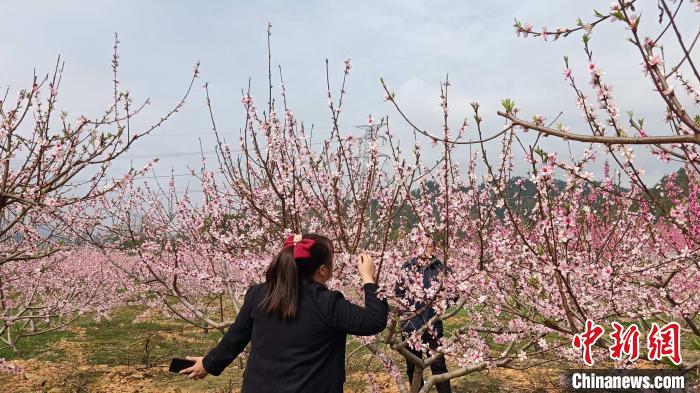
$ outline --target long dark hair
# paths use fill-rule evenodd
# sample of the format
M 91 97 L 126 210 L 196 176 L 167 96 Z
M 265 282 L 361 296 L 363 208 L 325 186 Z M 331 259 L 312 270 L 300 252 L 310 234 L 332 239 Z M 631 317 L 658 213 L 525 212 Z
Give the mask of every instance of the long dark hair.
M 316 234 L 305 234 L 301 238 L 315 241 L 310 250 L 310 258 L 294 259 L 293 247 L 285 247 L 277 254 L 268 267 L 265 275 L 266 279 L 267 289 L 265 296 L 260 305 L 268 315 L 274 314 L 281 319 L 294 319 L 298 311 L 300 296 L 300 287 L 311 278 L 320 266 L 325 265 L 332 270 L 333 250 L 333 244 L 327 237 Z

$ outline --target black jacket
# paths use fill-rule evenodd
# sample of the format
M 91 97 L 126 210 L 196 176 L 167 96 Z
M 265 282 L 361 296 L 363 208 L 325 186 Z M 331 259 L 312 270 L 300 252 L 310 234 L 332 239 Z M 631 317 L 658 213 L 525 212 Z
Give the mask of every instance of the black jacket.
M 247 291 L 242 307 L 234 322 L 217 346 L 204 357 L 203 365 L 210 374 L 219 375 L 243 350 L 250 340 L 252 346 L 244 374 L 242 393 L 291 392 L 342 393 L 345 379 L 345 353 L 346 335 L 375 335 L 386 327 L 388 315 L 388 305 L 386 300 L 379 300 L 376 295 L 377 284 L 364 284 L 365 308 L 353 304 L 346 300 L 340 292 L 328 290 L 324 285 L 313 282 L 302 285 L 300 305 L 296 319 L 284 321 L 273 315 L 268 316 L 260 306 L 266 291 L 266 284 L 255 285 Z
M 422 273 L 422 286 L 426 289 L 431 287 L 432 282 L 438 280 L 440 274 L 445 272 L 445 265 L 438 258 L 432 257 L 428 265 L 424 267 L 418 264 L 417 259 L 413 258 L 402 265 L 402 269 L 406 271 L 413 270 L 417 270 Z M 405 332 L 412 332 L 424 326 L 436 313 L 435 308 L 429 307 L 425 310 L 412 318 L 404 324 L 402 330 Z M 438 338 L 443 336 L 443 322 L 439 319 L 434 325 Z M 395 293 L 397 297 L 405 297 L 405 287 L 398 283 L 395 288 Z M 409 303 L 416 311 L 424 307 L 424 303 L 413 299 L 409 299 Z

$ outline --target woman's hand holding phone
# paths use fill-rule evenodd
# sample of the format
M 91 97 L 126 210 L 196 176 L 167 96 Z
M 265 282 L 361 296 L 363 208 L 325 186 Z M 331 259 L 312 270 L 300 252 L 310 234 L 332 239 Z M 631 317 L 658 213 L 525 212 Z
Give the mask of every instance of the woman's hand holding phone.
M 179 372 L 181 374 L 185 374 L 188 378 L 195 379 L 201 379 L 205 377 L 209 374 L 204 368 L 202 361 L 203 357 L 197 357 L 187 356 L 185 359 L 193 361 L 196 363 L 192 366 L 184 369 Z

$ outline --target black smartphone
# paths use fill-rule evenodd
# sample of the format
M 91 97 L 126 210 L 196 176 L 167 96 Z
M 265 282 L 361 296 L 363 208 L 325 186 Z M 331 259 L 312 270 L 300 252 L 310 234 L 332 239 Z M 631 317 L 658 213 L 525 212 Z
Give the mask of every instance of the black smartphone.
M 170 364 L 169 371 L 174 373 L 178 373 L 182 370 L 189 367 L 193 366 L 195 363 L 195 361 L 183 359 L 181 358 L 173 358 Z

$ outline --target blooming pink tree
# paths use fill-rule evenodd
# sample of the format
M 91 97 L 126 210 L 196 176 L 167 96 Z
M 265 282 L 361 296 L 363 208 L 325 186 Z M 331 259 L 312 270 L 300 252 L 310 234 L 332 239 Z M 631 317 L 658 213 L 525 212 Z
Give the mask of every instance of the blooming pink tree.
M 64 64 L 59 60 L 53 73 L 43 78 L 34 75 L 30 88 L 21 90 L 14 101 L 8 98 L 9 90 L 0 101 L 0 285 L 0 341 L 15 351 L 17 341 L 26 337 L 61 328 L 88 311 L 97 317 L 104 317 L 122 298 L 116 293 L 127 283 L 101 254 L 90 248 L 83 248 L 85 234 L 97 224 L 97 202 L 108 194 L 124 187 L 130 179 L 148 169 L 131 169 L 116 180 L 108 172 L 113 160 L 125 153 L 136 141 L 153 131 L 180 110 L 198 73 L 197 68 L 184 96 L 175 106 L 154 124 L 144 129 L 132 129 L 131 120 L 141 112 L 148 102 L 134 107 L 130 93 L 120 89 L 117 75 L 119 60 L 116 36 L 112 63 L 114 89 L 110 104 L 105 112 L 94 118 L 79 115 L 75 120 L 66 112 L 59 109 L 59 91 Z
M 442 355 L 457 361 L 461 367 L 446 374 L 430 377 L 422 390 L 417 376 L 411 384 L 410 391 L 426 391 L 435 383 L 483 369 L 501 366 L 525 367 L 553 361 L 580 363 L 581 355 L 571 347 L 572 338 L 583 330 L 587 318 L 609 325 L 614 320 L 638 322 L 647 329 L 654 322 L 680 321 L 685 335 L 697 336 L 700 305 L 697 300 L 698 285 L 691 278 L 698 276 L 696 231 L 697 211 L 695 152 L 697 124 L 666 83 L 669 76 L 680 80 L 691 98 L 696 96 L 695 89 L 680 73 L 680 66 L 691 58 L 674 21 L 675 12 L 659 2 L 667 20 L 661 34 L 674 30 L 685 55 L 668 75 L 656 47 L 657 40 L 636 40 L 639 18 L 633 15 L 634 1 L 614 3 L 608 15 L 599 15 L 596 22 L 534 34 L 531 25 L 515 22 L 518 35 L 560 38 L 580 30 L 585 31 L 584 48 L 590 60 L 591 85 L 596 89 L 597 106 L 590 103 L 574 81 L 568 62 L 564 75 L 576 92 L 580 107 L 593 132 L 592 136 L 571 133 L 566 127 L 551 128 L 540 115 L 527 122 L 517 117 L 519 110 L 511 100 L 503 100 L 505 111 L 498 113 L 509 121 L 503 130 L 490 136 L 482 135 L 478 104 L 473 104 L 477 136 L 474 141 L 463 140 L 464 122 L 455 136 L 430 132 L 416 125 L 401 109 L 394 94 L 385 86 L 388 99 L 415 132 L 443 145 L 445 162 L 452 148 L 462 145 L 478 145 L 486 173 L 481 184 L 462 183 L 455 193 L 447 181 L 455 178 L 438 176 L 438 233 L 444 231 L 443 256 L 453 268 L 455 280 L 448 276 L 439 283 L 444 295 L 423 291 L 423 297 L 439 308 L 436 319 L 453 320 L 462 306 L 470 322 L 447 332 L 442 347 L 426 360 L 413 359 L 420 371 Z M 630 137 L 619 119 L 619 112 L 589 49 L 590 31 L 601 21 L 614 18 L 624 21 L 633 33 L 632 43 L 641 49 L 645 74 L 650 76 L 664 102 L 673 136 L 646 136 L 641 119 L 631 118 L 629 124 L 639 135 Z M 604 144 L 621 170 L 616 176 L 608 167 L 599 179 L 586 170 L 598 154 L 591 148 L 581 157 L 560 158 L 541 149 L 538 138 L 532 146 L 526 146 L 516 132 L 529 129 L 571 140 Z M 671 156 L 685 160 L 688 190 L 679 187 L 674 176 L 666 177 L 656 189 L 643 183 L 629 144 L 648 144 L 665 162 Z M 491 163 L 483 144 L 501 136 L 501 160 Z M 515 178 L 512 172 L 515 157 L 524 157 L 530 165 L 529 178 Z M 457 210 L 466 220 L 450 215 L 450 206 L 460 206 L 458 201 L 469 193 L 483 195 Z M 608 359 L 609 338 L 600 339 L 593 355 L 598 361 Z M 424 329 L 408 340 L 391 343 L 394 349 L 417 343 Z M 447 94 L 448 83 L 444 83 L 441 98 L 446 120 L 448 115 Z M 447 308 L 455 292 L 459 299 L 456 308 Z M 686 369 L 697 367 L 697 363 L 684 363 Z M 605 136 L 606 129 L 615 131 L 616 136 Z M 481 178 L 469 169 L 467 176 Z M 555 173 L 565 176 L 565 182 L 556 178 Z M 631 185 L 621 182 L 624 175 Z M 450 129 L 446 121 L 442 131 Z
M 4 345 L 17 352 L 17 342 L 41 334 L 63 328 L 80 316 L 89 315 L 97 320 L 107 317 L 115 307 L 123 306 L 128 300 L 129 292 L 124 290 L 131 284 L 120 271 L 111 265 L 105 257 L 97 250 L 88 248 L 72 249 L 68 247 L 62 247 L 50 255 L 42 258 L 29 259 L 20 263 L 10 262 L 3 267 L 2 275 L 3 281 L 0 290 L 0 302 L 3 311 L 2 318 L 3 324 L 0 328 L 0 339 Z
M 134 182 L 108 198 L 102 198 L 101 213 L 109 224 L 101 234 L 101 247 L 106 250 L 119 249 L 139 261 L 129 273 L 154 310 L 160 310 L 204 328 L 211 327 L 222 330 L 232 322 L 242 295 L 252 283 L 259 282 L 266 266 L 279 248 L 281 239 L 290 232 L 322 232 L 336 241 L 336 285 L 347 285 L 356 275 L 345 266 L 360 250 L 371 247 L 379 254 L 393 252 L 396 228 L 404 194 L 410 192 L 415 181 L 415 168 L 399 159 L 400 151 L 386 123 L 369 121 L 365 137 L 342 135 L 338 121 L 344 90 L 343 85 L 338 102 L 332 100 L 329 86 L 329 105 L 334 126 L 330 137 L 321 141 L 312 141 L 286 104 L 282 90 L 285 118 L 279 118 L 271 97 L 266 112 L 259 113 L 251 96 L 247 93 L 241 99 L 247 114 L 240 145 L 241 158 L 234 157 L 231 152 L 236 151 L 219 138 L 211 103 L 213 133 L 217 136 L 217 167 L 211 171 L 203 159 L 201 171 L 193 172 L 204 190 L 202 200 L 193 200 L 188 192 L 176 194 L 174 178 L 165 188 L 151 184 L 137 186 Z M 391 164 L 405 175 L 399 179 L 388 177 L 386 168 Z M 345 77 L 349 76 L 351 65 L 347 60 L 344 71 Z M 387 152 L 380 154 L 380 143 L 387 145 Z
M 617 1 L 612 3 L 607 14 L 596 13 L 596 20 L 589 23 L 579 22 L 577 28 L 560 28 L 555 31 L 532 32 L 531 25 L 516 21 L 515 27 L 518 35 L 546 38 L 553 35 L 555 39 L 575 33 L 582 33 L 590 81 L 596 99 L 592 103 L 576 80 L 566 57 L 563 75 L 575 94 L 577 106 L 581 109 L 592 135 L 570 132 L 569 128 L 561 125 L 556 128 L 549 127 L 536 117 L 531 122 L 518 118 L 518 109 L 509 101 L 505 102 L 505 111 L 498 113 L 507 119 L 512 127 L 525 130 L 532 129 L 543 134 L 580 142 L 603 145 L 627 181 L 632 184 L 630 198 L 638 201 L 635 205 L 659 217 L 652 221 L 660 234 L 648 233 L 653 240 L 667 242 L 664 251 L 674 250 L 683 256 L 665 255 L 674 262 L 667 265 L 668 269 L 658 275 L 655 282 L 645 282 L 651 287 L 660 290 L 660 298 L 671 308 L 682 308 L 683 301 L 677 302 L 679 294 L 670 295 L 666 288 L 680 275 L 697 273 L 697 263 L 693 262 L 698 248 L 697 238 L 693 235 L 697 230 L 696 190 L 699 173 L 697 147 L 700 142 L 700 115 L 692 114 L 700 105 L 700 93 L 697 86 L 700 81 L 700 74 L 691 54 L 700 35 L 697 31 L 690 42 L 685 38 L 677 21 L 677 14 L 683 11 L 683 2 L 660 0 L 658 4 L 659 16 L 657 28 L 649 22 L 642 24 L 640 15 L 636 12 L 635 1 Z M 604 80 L 604 72 L 594 59 L 590 48 L 596 26 L 607 19 L 625 27 L 628 41 L 639 53 L 643 75 L 651 82 L 650 87 L 656 92 L 669 132 L 665 135 L 650 135 L 645 127 L 644 119 L 630 113 L 626 123 L 621 118 L 621 111 L 617 106 L 612 95 L 612 86 Z M 683 164 L 681 174 L 688 179 L 685 189 L 680 188 L 676 176 L 667 176 L 657 188 L 646 185 L 641 176 L 644 171 L 633 162 L 633 150 L 631 145 L 645 145 L 663 164 L 674 160 Z M 673 316 L 684 321 L 693 334 L 698 335 L 700 331 L 697 326 L 697 305 L 692 305 Z M 559 163 L 550 166 L 559 166 L 571 176 L 577 177 L 594 186 L 576 167 L 564 166 Z M 680 56 L 676 59 L 668 58 L 669 48 L 677 49 Z M 700 10 L 698 2 L 691 2 L 696 12 Z
M 192 174 L 201 180 L 204 195 L 200 201 L 193 201 L 189 192 L 177 193 L 174 178 L 162 189 L 159 184 L 146 183 L 140 186 L 134 181 L 108 198 L 104 198 L 99 210 L 107 224 L 100 231 L 96 242 L 113 264 L 118 267 L 131 281 L 131 301 L 149 306 L 142 318 L 150 317 L 159 312 L 165 315 L 186 321 L 203 329 L 214 328 L 222 330 L 232 323 L 245 290 L 253 283 L 259 280 L 263 265 L 267 263 L 245 238 L 244 215 L 231 199 L 220 195 L 211 172 L 204 171 L 199 175 Z

